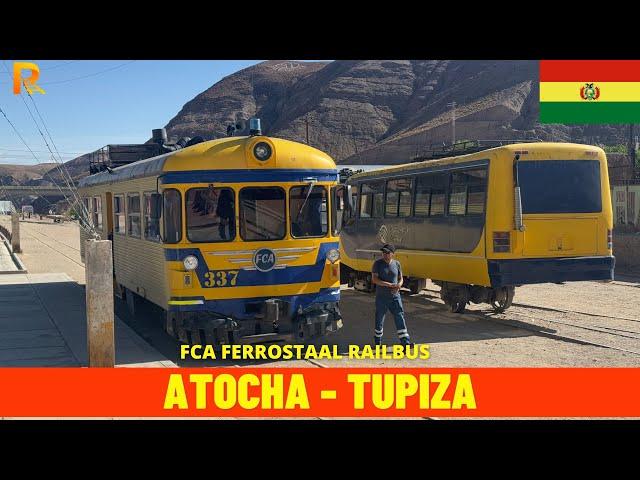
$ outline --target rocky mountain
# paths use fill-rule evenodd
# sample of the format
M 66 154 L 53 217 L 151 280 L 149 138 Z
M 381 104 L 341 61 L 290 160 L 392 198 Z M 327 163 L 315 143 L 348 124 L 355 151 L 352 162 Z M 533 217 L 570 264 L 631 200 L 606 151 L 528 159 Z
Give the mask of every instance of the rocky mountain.
M 507 61 L 501 60 L 368 60 L 364 61 L 307 62 L 269 61 L 253 66 L 226 77 L 190 101 L 166 126 L 169 135 L 175 137 L 200 135 L 207 139 L 225 136 L 227 126 L 240 118 L 260 117 L 264 134 L 305 142 L 308 125 L 310 144 L 328 153 L 341 163 L 397 163 L 406 161 L 432 144 L 450 143 L 452 138 L 452 102 L 455 102 L 455 133 L 458 140 L 534 139 L 614 144 L 626 142 L 626 127 L 611 125 L 552 125 L 538 123 L 538 61 Z
M 225 136 L 228 125 L 252 117 L 260 117 L 264 134 L 304 142 L 308 141 L 313 146 L 327 152 L 339 163 L 354 164 L 403 163 L 435 144 L 450 143 L 453 135 L 451 105 L 455 102 L 455 136 L 457 140 L 485 140 L 534 139 L 615 145 L 627 142 L 628 127 L 621 125 L 567 125 L 539 123 L 539 93 L 538 62 L 529 60 L 383 60 L 316 62 L 272 60 L 239 71 L 224 78 L 185 104 L 179 112 L 166 126 L 170 140 L 198 135 L 208 140 Z M 88 174 L 89 153 L 66 163 L 71 175 L 76 179 Z M 42 181 L 61 179 L 56 167 L 45 175 Z M 149 131 L 158 125 L 147 125 Z
M 52 168 L 56 164 L 52 163 L 42 163 L 34 165 L 0 164 L 0 186 L 33 185 L 39 185 L 44 177 Z

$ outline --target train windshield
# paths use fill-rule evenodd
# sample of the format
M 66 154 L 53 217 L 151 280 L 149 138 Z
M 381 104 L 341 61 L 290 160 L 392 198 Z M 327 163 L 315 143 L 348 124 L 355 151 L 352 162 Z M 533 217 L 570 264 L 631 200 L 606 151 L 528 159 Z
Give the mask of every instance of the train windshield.
M 186 200 L 186 206 L 187 238 L 193 242 L 219 242 L 230 241 L 235 238 L 235 197 L 232 189 L 207 187 L 208 188 L 193 188 L 187 191 Z
M 544 161 L 522 161 L 518 163 L 518 176 L 521 189 L 523 214 L 549 213 L 555 214 L 566 213 L 594 213 L 602 211 L 602 200 L 600 170 L 600 163 L 596 160 L 548 160 Z
M 285 191 L 279 187 L 250 187 L 240 190 L 240 234 L 243 240 L 248 241 L 279 240 L 285 238 L 286 226 L 286 199 Z
M 328 233 L 327 210 L 327 193 L 325 187 L 309 184 L 310 185 L 291 187 L 290 194 L 291 234 L 294 238 L 308 237 L 317 237 L 324 236 Z

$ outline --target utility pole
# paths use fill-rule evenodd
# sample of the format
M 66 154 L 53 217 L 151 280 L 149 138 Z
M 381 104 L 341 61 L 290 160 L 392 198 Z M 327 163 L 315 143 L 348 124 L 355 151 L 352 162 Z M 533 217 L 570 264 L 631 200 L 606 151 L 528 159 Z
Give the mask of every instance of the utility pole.
M 306 144 L 309 145 L 309 117 L 308 113 L 305 117 L 306 127 Z
M 628 150 L 631 163 L 632 170 L 635 171 L 636 149 L 634 134 L 634 124 L 629 124 L 629 143 Z
M 456 102 L 454 101 L 447 104 L 451 109 L 452 134 L 452 145 L 455 144 L 456 140 L 455 124 L 456 116 L 456 110 L 455 112 Z

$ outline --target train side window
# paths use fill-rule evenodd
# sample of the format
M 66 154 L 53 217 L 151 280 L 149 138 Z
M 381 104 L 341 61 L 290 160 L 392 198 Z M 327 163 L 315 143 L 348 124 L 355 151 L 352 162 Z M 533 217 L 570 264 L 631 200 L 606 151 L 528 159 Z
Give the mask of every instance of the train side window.
M 370 218 L 372 213 L 373 195 L 374 190 L 370 188 L 369 184 L 360 184 L 360 189 L 359 218 Z
M 163 193 L 164 199 L 162 213 L 164 229 L 164 243 L 176 243 L 180 241 L 182 237 L 182 216 L 181 195 L 180 191 L 173 189 L 166 189 Z
M 411 193 L 412 181 L 410 178 L 391 180 L 387 182 L 386 194 L 385 213 L 385 217 L 408 217 L 411 213 Z
M 372 218 L 382 218 L 384 215 L 384 183 L 381 182 L 370 185 L 374 188 L 372 207 Z
M 450 192 L 448 206 L 448 215 L 453 215 L 458 216 L 466 214 L 467 197 L 468 177 L 467 172 L 452 172 L 451 178 Z
M 479 215 L 484 214 L 485 208 L 485 203 L 487 184 L 487 168 L 472 170 L 466 172 L 468 175 L 468 190 L 467 211 L 467 215 Z
M 331 188 L 331 226 L 333 235 L 338 236 L 342 228 L 342 226 L 347 219 L 349 209 L 345 197 L 347 193 L 347 189 L 346 185 L 339 185 Z
M 93 226 L 93 221 L 94 223 L 92 212 L 92 199 L 88 197 L 82 199 L 85 211 L 80 215 L 80 218 L 84 218 L 85 214 L 89 216 L 88 217 L 86 221 L 89 222 L 89 226 Z
M 127 194 L 127 211 L 128 225 L 127 232 L 129 236 L 140 238 L 141 236 L 140 199 L 140 195 L 136 193 L 134 194 Z
M 431 191 L 431 178 L 428 176 L 419 176 L 416 181 L 416 186 L 414 215 L 418 217 L 425 217 L 429 215 L 429 210 Z
M 205 242 L 223 242 L 232 241 L 236 235 L 235 212 L 235 195 L 233 190 L 229 188 L 216 188 L 212 187 L 188 189 L 186 196 L 186 219 L 187 237 L 190 241 L 198 243 Z
M 101 200 L 102 200 L 100 196 L 95 196 L 92 203 L 93 209 L 92 213 L 93 219 L 93 223 L 96 229 L 102 229 L 102 204 Z
M 160 243 L 160 221 L 159 216 L 154 210 L 153 192 L 144 192 L 144 239 Z
M 125 235 L 125 218 L 124 197 L 121 195 L 115 195 L 113 198 L 114 205 L 113 206 L 113 218 L 114 232 L 120 234 Z
M 429 216 L 443 216 L 445 213 L 447 186 L 449 178 L 449 174 L 437 174 L 431 176 L 430 180 L 432 187 L 431 192 Z

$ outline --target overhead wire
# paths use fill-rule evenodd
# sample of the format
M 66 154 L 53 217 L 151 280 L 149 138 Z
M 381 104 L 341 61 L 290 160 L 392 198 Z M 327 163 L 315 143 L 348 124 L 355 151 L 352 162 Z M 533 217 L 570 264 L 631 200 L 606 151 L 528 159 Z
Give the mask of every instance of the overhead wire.
M 78 208 L 74 210 L 79 214 L 81 227 L 88 231 L 89 234 L 94 237 L 100 237 L 91 221 L 91 215 L 85 205 L 79 197 L 73 180 L 67 170 L 59 153 L 60 163 L 56 160 L 55 155 L 51 149 L 48 142 L 39 125 L 28 106 L 22 94 L 20 96 L 35 125 L 61 174 L 61 178 L 65 181 L 67 187 L 74 197 L 73 203 L 54 179 L 55 178 L 49 178 L 58 189 L 65 200 L 74 208 L 78 204 Z M 36 162 L 41 163 L 37 156 L 0 106 L 0 111 L 9 124 L 36 161 Z M 45 129 L 49 136 L 53 144 L 53 139 L 30 93 L 28 93 L 41 120 Z M 28 185 L 20 185 L 32 191 L 36 195 L 44 200 L 49 206 L 53 206 L 49 201 Z M 11 75 L 5 61 L 3 61 L 6 72 L 10 77 Z M 57 148 L 54 143 L 54 147 L 58 152 Z
M 27 94 L 31 100 L 45 130 L 51 141 L 51 143 L 58 154 L 59 160 L 57 162 L 53 152 L 46 138 L 40 129 L 27 104 L 22 95 L 21 97 L 28 111 L 45 143 L 47 148 L 51 154 L 66 185 L 72 193 L 75 199 L 75 203 L 82 209 L 87 218 L 89 218 L 89 213 L 81 200 L 74 182 L 59 153 L 54 141 L 38 108 L 32 95 L 27 90 Z M 54 184 L 56 184 L 55 180 L 50 177 Z

